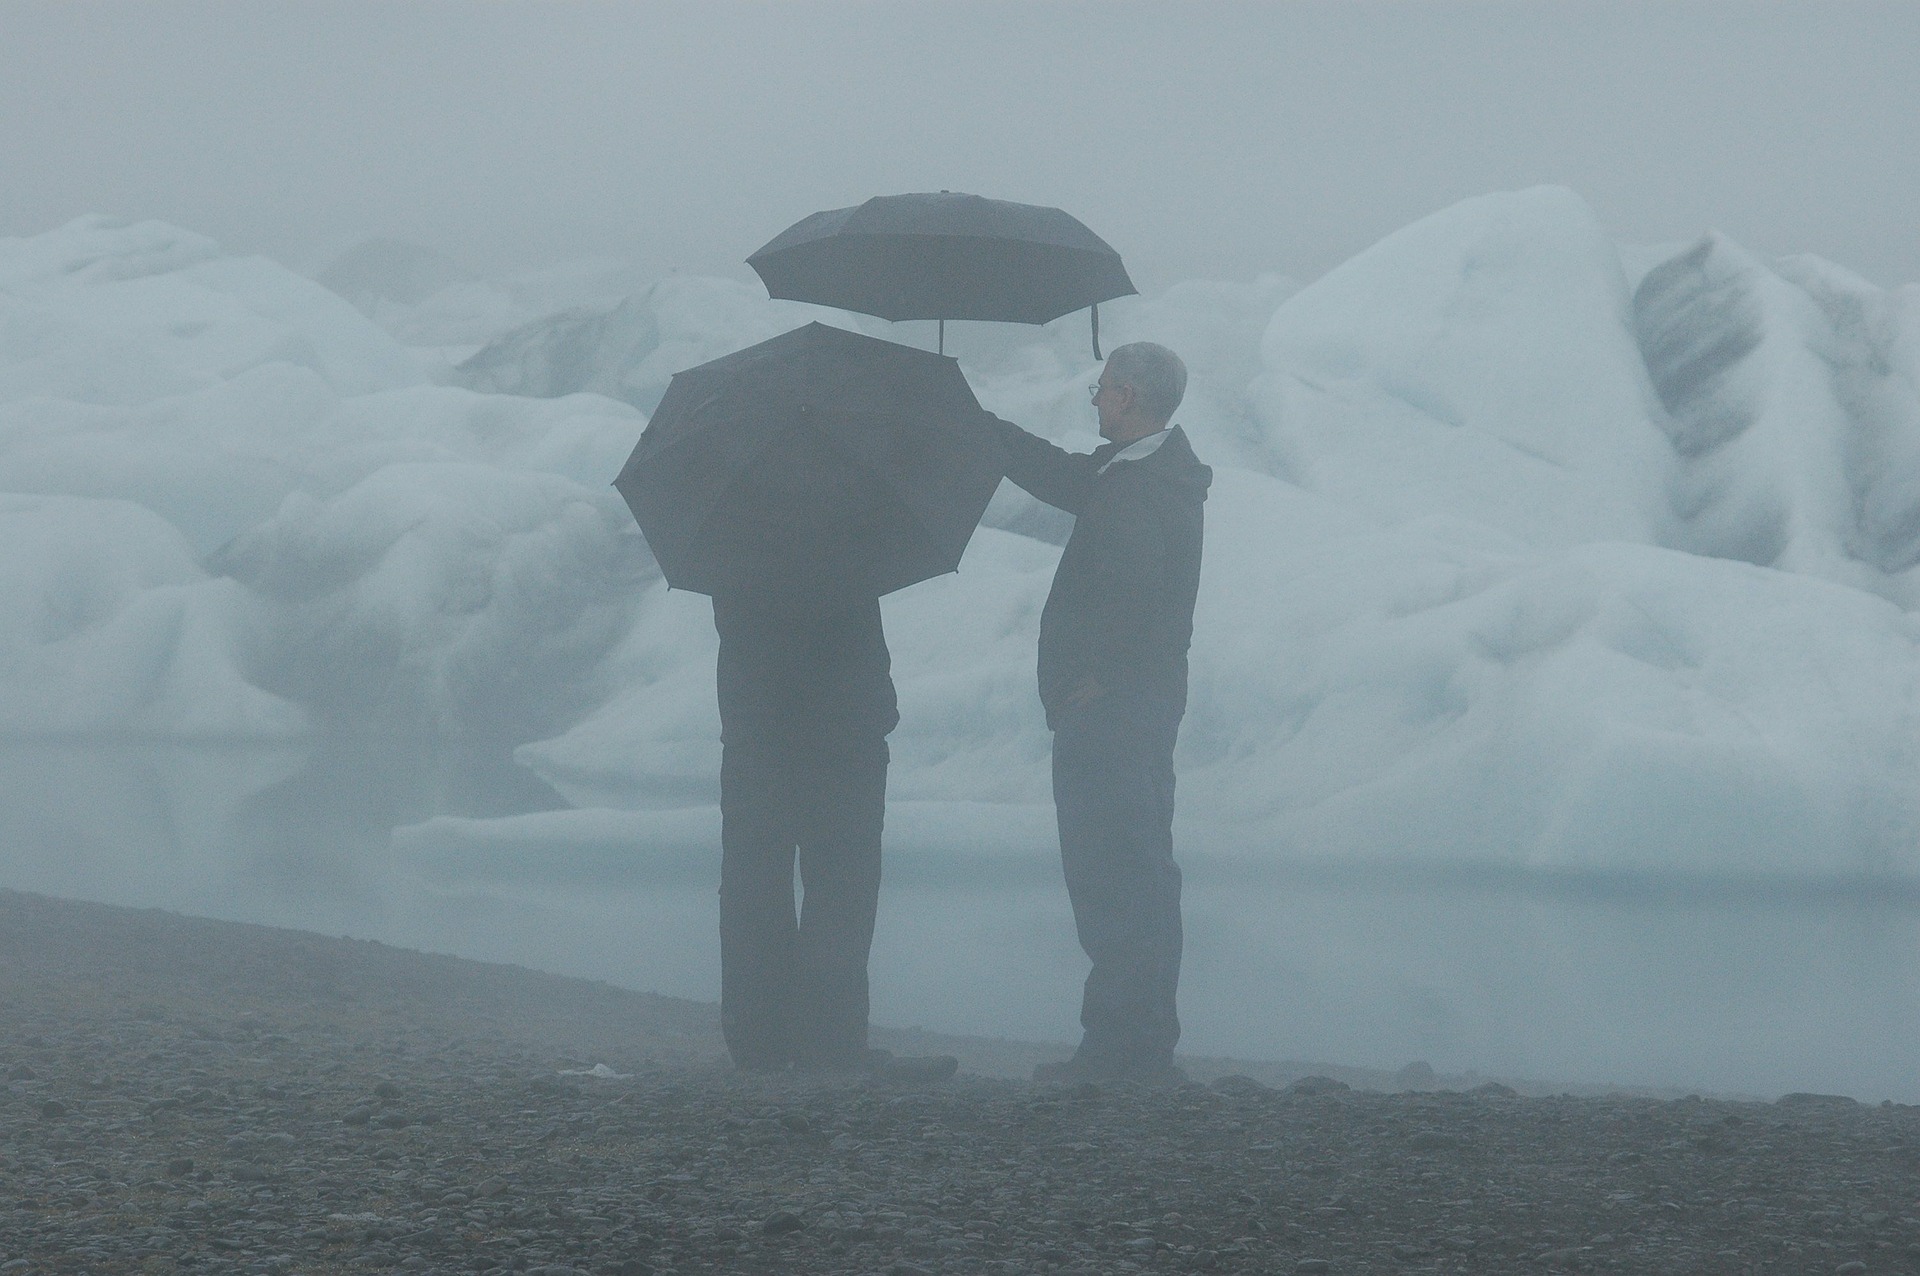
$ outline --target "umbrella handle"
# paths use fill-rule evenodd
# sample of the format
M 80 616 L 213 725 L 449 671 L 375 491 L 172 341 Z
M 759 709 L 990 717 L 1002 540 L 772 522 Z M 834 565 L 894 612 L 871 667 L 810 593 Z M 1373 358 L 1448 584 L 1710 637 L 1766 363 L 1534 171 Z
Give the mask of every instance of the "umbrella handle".
M 1091 327 L 1093 359 L 1097 362 L 1103 362 L 1099 339 L 1099 321 L 1098 306 L 1097 302 L 1091 305 Z

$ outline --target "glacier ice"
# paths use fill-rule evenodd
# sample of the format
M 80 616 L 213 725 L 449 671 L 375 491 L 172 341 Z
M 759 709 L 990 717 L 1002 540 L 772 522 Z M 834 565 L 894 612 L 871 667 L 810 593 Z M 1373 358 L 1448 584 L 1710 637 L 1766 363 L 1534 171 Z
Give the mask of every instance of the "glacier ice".
M 1891 1029 L 1920 1011 L 1920 620 L 1920 289 L 1882 290 L 1816 258 L 1764 259 L 1713 233 L 1690 245 L 1622 250 L 1577 195 L 1551 187 L 1472 199 L 1406 228 L 1319 280 L 1192 281 L 1102 308 L 1110 339 L 1166 341 L 1193 369 L 1183 421 L 1217 472 L 1181 762 L 1180 842 L 1189 877 L 1188 1043 L 1197 1049 L 1480 1068 L 1565 1078 L 1913 1093 L 1917 1048 Z M 921 344 L 931 333 L 772 301 L 727 279 L 631 280 L 606 262 L 489 281 L 417 250 L 362 253 L 329 276 L 351 298 L 164 224 L 86 218 L 0 247 L 0 744 L 8 757 L 0 884 L 340 929 L 710 997 L 717 737 L 707 601 L 665 587 L 609 484 L 671 373 L 818 317 Z M 904 720 L 893 738 L 888 883 L 874 965 L 877 1014 L 958 1030 L 1064 1035 L 1079 967 L 1051 855 L 1046 733 L 1032 690 L 1033 636 L 1066 523 L 1004 487 L 957 572 L 884 600 Z M 1068 446 L 1092 445 L 1083 322 L 1033 328 L 953 325 L 948 342 L 986 405 Z

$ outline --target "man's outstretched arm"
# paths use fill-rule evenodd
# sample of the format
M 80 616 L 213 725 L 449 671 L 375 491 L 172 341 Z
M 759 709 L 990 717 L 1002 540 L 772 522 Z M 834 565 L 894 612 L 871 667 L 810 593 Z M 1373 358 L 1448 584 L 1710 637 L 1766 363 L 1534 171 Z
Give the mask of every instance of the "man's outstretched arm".
M 1040 500 L 1077 516 L 1081 512 L 1096 475 L 1097 466 L 1090 455 L 1070 453 L 991 413 L 983 413 L 986 422 L 994 431 L 1008 454 L 1007 478 Z

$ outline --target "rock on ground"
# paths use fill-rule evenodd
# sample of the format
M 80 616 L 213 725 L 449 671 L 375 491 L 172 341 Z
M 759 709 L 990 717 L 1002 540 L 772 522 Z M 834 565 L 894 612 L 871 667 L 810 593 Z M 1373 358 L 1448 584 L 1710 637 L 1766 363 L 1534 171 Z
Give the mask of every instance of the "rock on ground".
M 601 1276 L 710 1273 L 1405 1272 L 1839 1273 L 1920 1271 L 1920 1109 L 1804 1094 L 1770 1103 L 1626 1094 L 1528 1097 L 1497 1083 L 1462 1090 L 1416 1066 L 1370 1090 L 1327 1075 L 1277 1086 L 1241 1073 L 1174 1088 L 1038 1086 L 969 1071 L 953 1082 L 911 1089 L 846 1079 L 743 1079 L 722 1066 L 713 1007 L 348 940 L 0 893 L 0 1273 L 534 1273 Z M 976 1043 L 981 1060 L 1008 1065 L 1015 1043 Z

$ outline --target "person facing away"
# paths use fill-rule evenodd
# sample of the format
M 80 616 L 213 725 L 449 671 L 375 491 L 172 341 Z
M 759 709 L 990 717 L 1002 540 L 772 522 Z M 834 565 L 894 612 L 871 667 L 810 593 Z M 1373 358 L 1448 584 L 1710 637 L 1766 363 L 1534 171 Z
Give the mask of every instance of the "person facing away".
M 733 1061 L 744 1070 L 843 1070 L 868 1066 L 868 962 L 878 903 L 888 750 L 886 737 L 899 720 L 878 599 L 868 596 L 799 597 L 742 590 L 715 594 L 714 619 L 719 638 L 716 684 L 722 729 L 720 921 L 723 1035 Z M 794 885 L 796 853 L 804 900 L 796 916 Z
M 719 643 L 715 684 L 722 730 L 720 920 L 723 1035 L 735 1065 L 746 1070 L 870 1071 L 897 1081 L 942 1081 L 958 1068 L 954 1056 L 894 1057 L 868 1047 L 869 961 L 879 899 L 889 734 L 900 720 L 880 608 L 866 560 L 874 548 L 868 512 L 884 495 L 819 438 L 801 430 L 764 451 L 743 483 L 754 500 L 729 512 L 733 584 L 714 593 L 713 612 Z M 803 901 L 794 905 L 796 862 Z
M 1142 341 L 1114 349 L 1090 392 L 1104 443 L 1090 454 L 1071 454 L 989 413 L 1010 458 L 1006 476 L 1033 496 L 1076 516 L 1040 620 L 1038 690 L 1053 737 L 1053 783 L 1064 875 L 1080 942 L 1092 964 L 1083 989 L 1081 1042 L 1072 1059 L 1036 1068 L 1035 1080 L 1128 1079 L 1178 1081 L 1173 1052 L 1179 1036 L 1176 997 L 1182 951 L 1181 875 L 1173 856 L 1174 747 L 1187 696 L 1188 661 L 1203 542 L 1203 506 L 1212 476 L 1171 418 L 1185 393 L 1186 366 L 1166 347 Z

